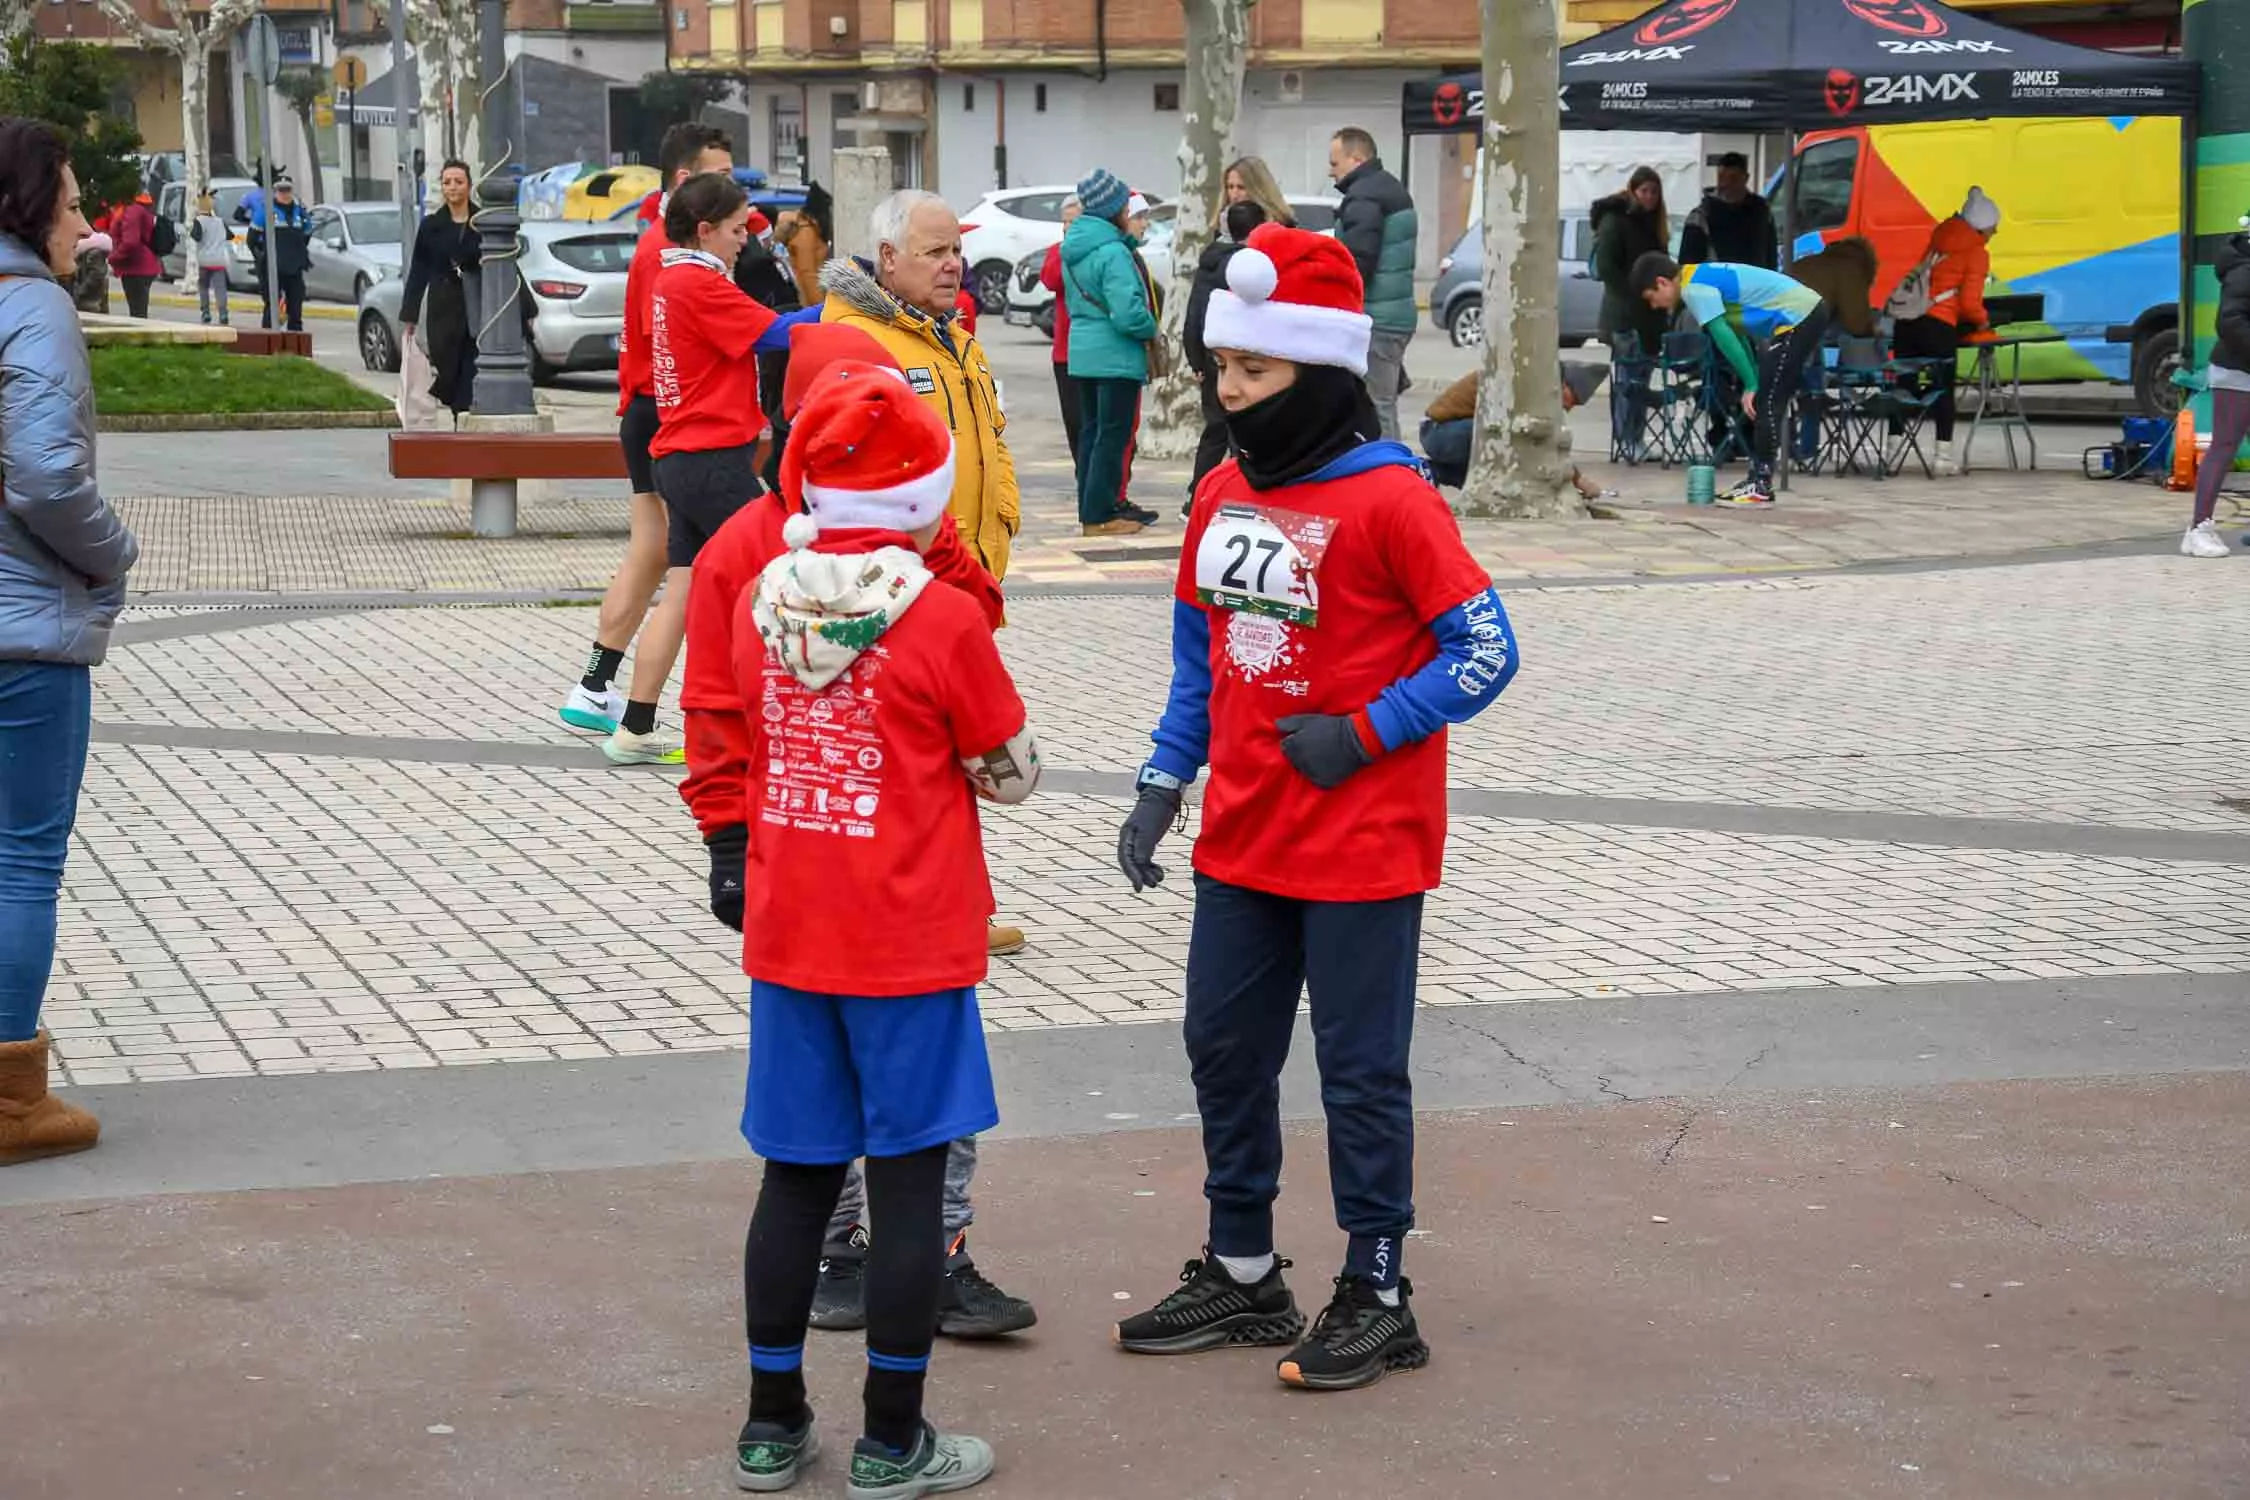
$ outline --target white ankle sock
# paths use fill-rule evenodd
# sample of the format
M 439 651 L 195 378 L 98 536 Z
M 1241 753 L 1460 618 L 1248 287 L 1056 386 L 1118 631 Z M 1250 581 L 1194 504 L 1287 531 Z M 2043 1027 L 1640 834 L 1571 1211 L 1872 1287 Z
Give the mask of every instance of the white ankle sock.
M 1375 1289 L 1379 1302 L 1388 1307 L 1396 1307 L 1400 1305 L 1400 1293 L 1397 1287 L 1392 1287 Z
M 1214 1257 L 1233 1280 L 1244 1286 L 1252 1286 L 1261 1281 L 1273 1268 L 1275 1257 L 1271 1251 L 1263 1255 L 1250 1257 L 1239 1257 L 1220 1255 Z

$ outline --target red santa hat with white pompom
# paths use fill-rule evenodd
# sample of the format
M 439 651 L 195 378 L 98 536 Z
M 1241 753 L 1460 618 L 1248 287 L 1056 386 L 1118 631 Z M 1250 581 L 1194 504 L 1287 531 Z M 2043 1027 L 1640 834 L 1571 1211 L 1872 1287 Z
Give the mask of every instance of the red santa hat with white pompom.
M 1364 286 L 1353 255 L 1338 240 L 1299 229 L 1271 223 L 1259 226 L 1226 264 L 1226 288 L 1212 292 L 1202 335 L 1207 347 L 1269 356 L 1297 363 L 1342 367 L 1364 377 L 1372 325 L 1364 310 Z
M 803 507 L 784 522 L 784 541 L 793 549 L 809 546 L 823 532 L 870 529 L 912 533 L 941 520 L 947 512 L 955 480 L 954 445 L 946 425 L 913 390 L 898 368 L 845 359 L 823 368 L 799 410 L 784 453 L 780 476 L 784 498 Z

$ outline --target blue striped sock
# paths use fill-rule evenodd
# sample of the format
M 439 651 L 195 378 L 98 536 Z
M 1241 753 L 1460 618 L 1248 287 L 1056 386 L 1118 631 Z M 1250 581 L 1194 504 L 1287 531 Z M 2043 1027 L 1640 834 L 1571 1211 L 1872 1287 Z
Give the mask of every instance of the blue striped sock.
M 928 1354 L 917 1356 L 904 1356 L 884 1354 L 870 1348 L 867 1352 L 867 1360 L 872 1369 L 901 1373 L 923 1373 L 927 1371 L 930 1359 Z
M 801 1343 L 791 1346 L 762 1346 L 754 1344 L 750 1345 L 750 1365 L 752 1370 L 774 1373 L 799 1371 L 802 1365 L 803 1347 Z

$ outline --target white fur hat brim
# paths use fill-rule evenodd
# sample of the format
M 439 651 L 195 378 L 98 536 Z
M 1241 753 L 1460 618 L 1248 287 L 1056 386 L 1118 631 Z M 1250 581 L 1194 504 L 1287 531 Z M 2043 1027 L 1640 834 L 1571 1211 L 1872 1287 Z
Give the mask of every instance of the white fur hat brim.
M 804 482 L 801 491 L 805 509 L 820 532 L 854 529 L 881 529 L 912 533 L 939 520 L 947 513 L 955 484 L 956 466 L 951 444 L 941 465 L 898 484 L 875 490 L 855 490 Z
M 1225 288 L 1214 290 L 1209 300 L 1203 336 L 1207 348 L 1263 355 L 1297 363 L 1340 367 L 1364 377 L 1373 322 L 1365 313 L 1270 300 L 1251 302 Z

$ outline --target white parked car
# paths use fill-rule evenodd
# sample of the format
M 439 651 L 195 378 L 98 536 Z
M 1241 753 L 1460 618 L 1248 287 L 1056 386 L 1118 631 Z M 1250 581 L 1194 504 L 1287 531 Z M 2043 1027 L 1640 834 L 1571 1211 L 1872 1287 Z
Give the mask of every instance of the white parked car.
M 254 267 L 243 228 L 233 223 L 233 212 L 257 185 L 251 178 L 220 176 L 211 179 L 215 213 L 230 232 L 229 286 L 235 291 L 255 291 L 257 287 Z M 178 241 L 173 253 L 162 258 L 165 277 L 176 282 L 184 276 L 189 257 L 194 254 L 191 235 L 193 209 L 183 183 L 175 181 L 162 185 L 156 208 L 158 214 L 173 221 Z
M 1043 251 L 1062 240 L 1062 203 L 1076 191 L 1072 184 L 1010 189 L 987 193 L 974 207 L 960 215 L 967 286 L 978 301 L 980 315 L 1003 315 L 1010 309 L 1010 279 L 1026 256 Z M 1161 195 L 1144 191 L 1144 196 L 1161 208 L 1165 201 Z
M 1061 238 L 1059 234 L 1018 261 L 1008 283 L 1005 319 L 1011 326 L 1034 327 L 1051 338 L 1054 324 L 1054 294 L 1039 281 L 1047 247 Z M 1169 287 L 1175 266 L 1172 248 L 1176 203 L 1159 203 L 1152 206 L 1148 232 L 1138 253 L 1160 287 Z M 1287 200 L 1300 227 L 1324 234 L 1332 234 L 1340 201 L 1336 196 L 1290 195 Z

